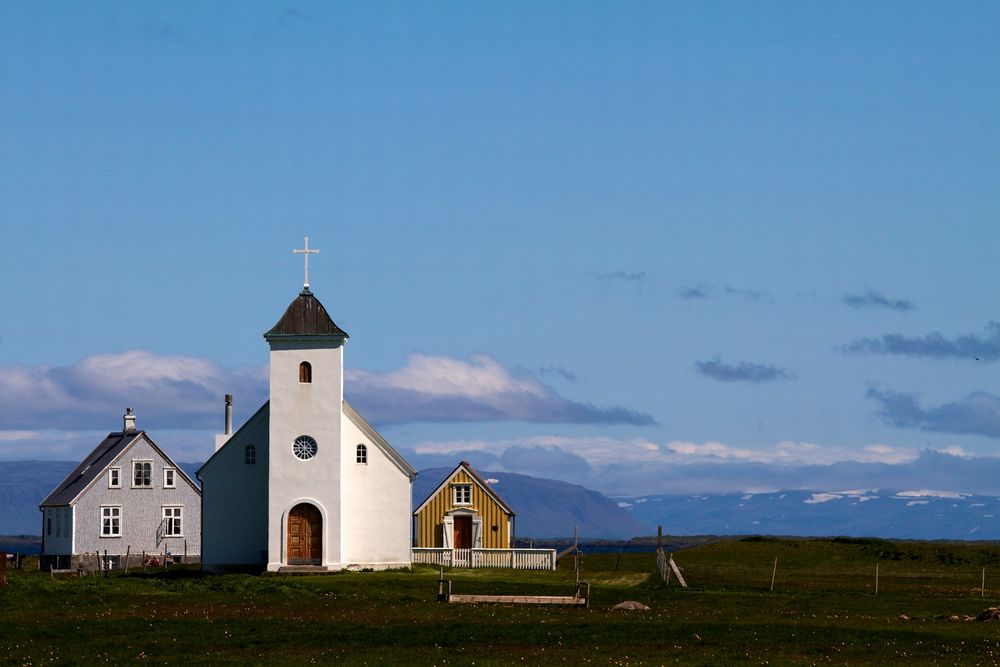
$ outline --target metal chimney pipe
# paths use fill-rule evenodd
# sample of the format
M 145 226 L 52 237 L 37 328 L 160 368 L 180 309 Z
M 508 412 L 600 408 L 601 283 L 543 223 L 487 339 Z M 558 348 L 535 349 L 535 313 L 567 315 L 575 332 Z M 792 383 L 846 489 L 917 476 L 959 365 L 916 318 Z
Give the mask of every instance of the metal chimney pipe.
M 225 394 L 225 435 L 232 435 L 232 402 L 233 398 L 232 394 Z

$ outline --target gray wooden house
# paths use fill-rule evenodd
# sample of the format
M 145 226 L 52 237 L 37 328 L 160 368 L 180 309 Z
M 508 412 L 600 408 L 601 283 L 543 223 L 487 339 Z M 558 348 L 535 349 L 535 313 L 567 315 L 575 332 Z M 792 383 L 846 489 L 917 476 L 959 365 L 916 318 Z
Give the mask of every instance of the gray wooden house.
M 61 569 L 97 566 L 96 554 L 107 555 L 113 566 L 120 566 L 128 552 L 132 564 L 138 564 L 144 552 L 150 558 L 178 560 L 186 554 L 189 562 L 200 561 L 201 515 L 201 491 L 195 482 L 154 443 L 147 433 L 135 428 L 135 416 L 129 408 L 124 417 L 123 431 L 111 433 L 56 487 L 40 505 L 42 516 L 42 545 L 40 567 Z

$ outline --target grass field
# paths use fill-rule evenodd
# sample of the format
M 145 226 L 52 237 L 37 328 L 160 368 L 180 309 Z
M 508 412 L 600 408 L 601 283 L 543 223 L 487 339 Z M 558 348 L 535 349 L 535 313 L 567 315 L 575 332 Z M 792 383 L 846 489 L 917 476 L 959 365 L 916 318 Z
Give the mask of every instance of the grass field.
M 593 554 L 584 556 L 583 577 L 593 585 L 589 609 L 501 605 L 449 605 L 436 602 L 438 570 L 429 567 L 397 572 L 296 576 L 205 575 L 191 568 L 56 580 L 30 569 L 9 573 L 9 587 L 0 593 L 0 665 L 121 664 L 245 665 L 250 664 L 686 664 L 995 664 L 1000 661 L 1000 622 L 954 621 L 948 617 L 974 615 L 1000 601 L 1000 544 L 748 538 L 695 547 L 674 554 L 691 586 L 687 590 L 659 582 L 653 554 Z M 567 558 L 556 572 L 515 572 L 499 570 L 447 570 L 456 593 L 570 594 L 573 586 L 572 560 Z M 621 612 L 610 608 L 623 600 L 637 600 L 652 607 L 647 612 Z M 774 559 L 779 559 L 774 592 L 769 591 Z M 876 562 L 881 576 L 878 595 L 873 594 Z M 988 575 L 985 599 L 981 588 L 983 567 Z

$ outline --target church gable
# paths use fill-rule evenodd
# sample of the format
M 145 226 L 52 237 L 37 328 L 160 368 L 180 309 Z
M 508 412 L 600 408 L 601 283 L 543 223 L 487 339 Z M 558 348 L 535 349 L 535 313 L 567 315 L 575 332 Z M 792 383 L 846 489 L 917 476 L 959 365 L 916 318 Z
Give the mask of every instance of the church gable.
M 367 437 L 368 441 L 389 460 L 405 475 L 411 480 L 415 478 L 418 473 L 358 412 L 345 400 L 343 404 L 343 413 L 358 430 Z M 355 457 L 360 455 L 355 446 Z
M 210 476 L 214 474 L 216 469 L 225 467 L 224 460 L 230 462 L 237 461 L 242 456 L 245 465 L 247 459 L 253 457 L 255 465 L 258 461 L 265 462 L 267 443 L 267 436 L 270 403 L 268 400 L 200 467 L 196 474 L 199 479 L 203 479 L 207 473 Z M 253 447 L 252 451 L 247 451 L 247 447 Z M 259 431 L 263 428 L 263 434 Z

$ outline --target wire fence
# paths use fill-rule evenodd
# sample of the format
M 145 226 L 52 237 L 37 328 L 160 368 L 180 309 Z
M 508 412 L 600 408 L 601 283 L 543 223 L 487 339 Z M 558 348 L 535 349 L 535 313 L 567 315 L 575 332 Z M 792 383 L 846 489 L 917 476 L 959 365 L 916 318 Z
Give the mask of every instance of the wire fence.
M 937 568 L 914 564 L 887 562 L 872 563 L 870 568 L 856 567 L 845 568 L 817 566 L 811 571 L 798 567 L 783 569 L 781 561 L 751 565 L 685 564 L 679 556 L 681 569 L 690 585 L 698 587 L 750 589 L 784 591 L 820 591 L 843 592 L 852 591 L 874 595 L 901 592 L 938 596 L 959 597 L 968 596 L 982 598 L 1000 596 L 1000 568 L 958 567 Z

